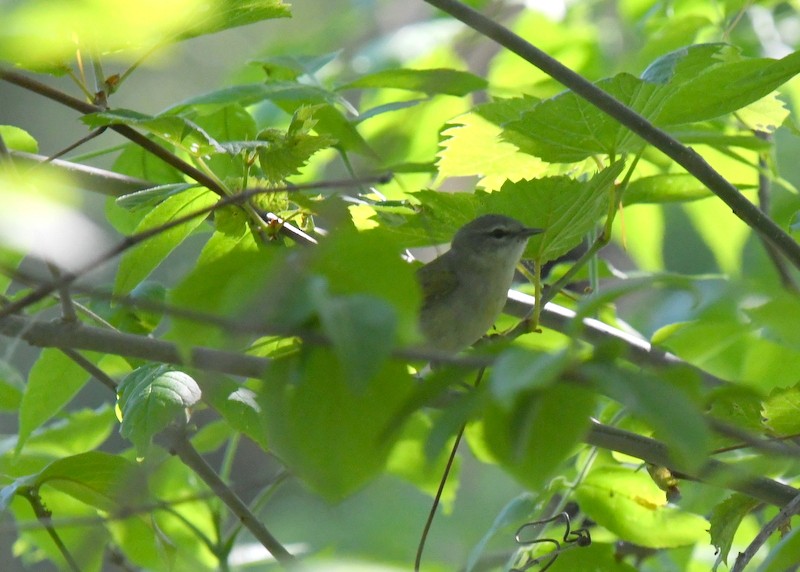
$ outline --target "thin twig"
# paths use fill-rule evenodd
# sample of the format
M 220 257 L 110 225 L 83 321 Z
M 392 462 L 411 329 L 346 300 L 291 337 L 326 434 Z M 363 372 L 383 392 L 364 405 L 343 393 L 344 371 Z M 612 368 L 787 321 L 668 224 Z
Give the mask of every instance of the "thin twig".
M 461 441 L 463 437 L 467 424 L 466 420 L 460 427 L 456 435 L 455 440 L 451 449 L 435 495 L 433 500 L 418 543 L 415 560 L 414 571 L 419 572 L 421 564 L 422 557 L 428 536 L 439 505 Z M 483 367 L 478 372 L 475 379 L 474 388 L 479 386 L 485 370 Z
M 62 314 L 62 320 L 66 322 L 73 322 L 77 321 L 77 317 L 75 309 L 68 286 L 59 287 L 59 295 L 58 297 L 61 304 Z M 56 280 L 60 279 L 61 272 L 57 266 L 51 263 L 47 263 L 48 269 Z
M 792 516 L 800 512 L 800 494 L 799 494 L 783 507 L 776 516 L 765 525 L 744 552 L 739 553 L 734 566 L 730 572 L 743 572 L 746 566 L 761 547 L 769 538 L 774 532 L 787 523 Z
M 772 243 L 766 240 L 759 235 L 760 240 L 777 273 L 782 284 L 786 289 L 795 293 L 800 292 L 800 288 L 791 273 L 790 269 L 787 268 L 786 261 Z M 758 201 L 759 207 L 764 213 L 768 214 L 770 209 L 771 197 L 771 189 L 770 178 L 768 174 L 768 163 L 766 153 L 760 153 L 758 157 Z M 756 136 L 764 140 L 770 141 L 770 135 L 762 132 L 756 132 Z
M 696 480 L 713 485 L 719 477 L 725 487 L 770 504 L 782 507 L 788 504 L 799 495 L 795 488 L 765 477 L 751 475 L 723 462 L 712 459 L 708 460 L 699 471 L 688 471 L 671 457 L 667 445 L 653 439 L 593 421 L 584 441 L 589 444 L 609 450 L 620 452 L 655 465 L 667 467 L 679 478 Z
M 740 193 L 738 189 L 719 174 L 698 154 L 598 87 L 511 31 L 457 0 L 425 0 L 521 57 L 553 78 L 625 126 L 681 165 L 728 205 L 737 216 L 770 242 L 798 268 L 800 268 L 800 245 L 767 215 Z
M 243 191 L 234 195 L 225 196 L 212 205 L 176 218 L 156 227 L 127 236 L 114 247 L 85 264 L 75 272 L 65 272 L 60 277 L 49 284 L 45 284 L 28 294 L 0 309 L 0 318 L 4 317 L 19 311 L 32 304 L 41 300 L 53 292 L 71 284 L 77 279 L 102 265 L 132 247 L 146 240 L 201 216 L 205 216 L 225 206 L 245 203 L 254 196 L 282 191 L 296 191 L 306 189 L 319 189 L 352 186 L 366 181 L 375 182 L 386 181 L 386 176 L 365 178 L 360 181 L 345 180 L 293 185 L 289 187 L 266 189 L 252 189 Z M 296 228 L 306 242 L 310 237 Z
M 115 381 L 102 370 L 75 350 L 68 348 L 60 348 L 61 352 L 63 353 L 108 389 L 115 395 L 117 391 L 117 385 Z
M 294 557 L 267 529 L 250 510 L 234 491 L 223 482 L 212 468 L 190 443 L 183 429 L 169 428 L 162 433 L 169 451 L 177 456 L 214 491 L 215 495 L 226 504 L 233 513 L 260 543 L 285 567 L 289 567 L 296 562 Z

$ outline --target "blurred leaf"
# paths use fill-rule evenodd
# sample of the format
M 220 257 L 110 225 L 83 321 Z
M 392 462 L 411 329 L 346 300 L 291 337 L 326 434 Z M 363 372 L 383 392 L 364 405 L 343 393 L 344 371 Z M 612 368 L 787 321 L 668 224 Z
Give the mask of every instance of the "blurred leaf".
M 39 153 L 38 142 L 26 131 L 18 127 L 11 125 L 0 125 L 0 138 L 8 149 L 30 153 Z
M 74 455 L 87 452 L 100 447 L 106 440 L 117 426 L 117 420 L 112 406 L 106 403 L 95 409 L 81 409 L 62 416 L 46 426 L 34 431 L 25 444 L 25 452 L 32 454 L 53 456 L 51 457 Z
M 118 406 L 121 413 L 120 434 L 133 443 L 140 455 L 147 451 L 153 438 L 171 423 L 181 418 L 185 422 L 189 409 L 199 401 L 201 392 L 197 384 L 190 376 L 165 365 L 148 365 L 136 369 L 121 382 L 118 389 Z
M 228 29 L 255 23 L 263 20 L 290 17 L 290 4 L 286 4 L 281 0 L 248 0 L 244 2 L 237 0 L 213 0 L 211 3 L 203 2 L 204 6 L 197 8 L 201 12 L 198 16 L 199 20 L 192 28 L 183 32 L 182 38 L 188 38 L 200 35 L 215 33 Z
M 489 388 L 492 395 L 498 402 L 506 407 L 510 407 L 513 401 L 520 393 L 544 388 L 558 380 L 563 372 L 571 363 L 569 355 L 566 351 L 554 353 L 540 353 L 512 347 L 502 353 L 490 371 Z
M 393 307 L 382 299 L 367 295 L 331 296 L 324 281 L 314 281 L 312 285 L 312 297 L 321 322 L 323 331 L 330 340 L 341 365 L 345 377 L 355 392 L 363 392 L 371 379 L 382 367 L 394 348 L 397 335 L 397 317 Z
M 758 572 L 780 572 L 791 569 L 791 567 L 797 565 L 797 556 L 800 551 L 800 535 L 797 528 L 789 532 L 784 536 L 765 560 L 763 564 L 759 567 Z
M 497 515 L 492 524 L 478 543 L 472 548 L 465 567 L 465 572 L 472 572 L 476 570 L 480 559 L 485 556 L 485 550 L 490 540 L 497 535 L 510 532 L 519 528 L 520 523 L 531 517 L 540 506 L 537 498 L 529 493 L 524 493 L 513 498 Z
M 194 267 L 169 294 L 168 301 L 180 308 L 222 316 L 238 316 L 243 323 L 262 326 L 270 314 L 269 305 L 274 301 L 286 310 L 292 309 L 284 307 L 291 302 L 283 296 L 271 296 L 264 290 L 273 269 L 278 268 L 286 253 L 282 248 L 259 248 L 251 232 L 243 227 L 239 234 L 229 235 L 218 231 L 213 233 L 205 245 Z M 168 337 L 177 341 L 184 347 L 191 345 L 215 346 L 221 340 L 230 341 L 230 336 L 223 334 L 217 326 L 199 322 L 193 319 L 177 319 L 173 320 Z M 294 285 L 287 270 L 276 282 L 278 286 L 284 286 L 291 293 Z M 257 297 L 259 301 L 257 307 L 251 306 Z
M 25 384 L 18 370 L 9 363 L 3 359 L 0 359 L 0 411 L 16 411 L 19 409 L 25 389 Z
M 594 382 L 603 393 L 623 404 L 632 413 L 640 417 L 654 428 L 659 439 L 666 441 L 676 459 L 690 467 L 699 468 L 706 460 L 709 452 L 710 438 L 707 424 L 698 406 L 679 388 L 674 386 L 665 375 L 661 376 L 650 375 L 643 371 L 633 372 L 610 363 L 595 363 L 586 364 L 581 368 Z M 681 375 L 688 375 L 687 371 Z
M 430 96 L 441 94 L 457 96 L 463 96 L 486 87 L 487 83 L 484 79 L 468 72 L 449 69 L 396 69 L 392 70 L 385 70 L 362 76 L 354 81 L 339 87 L 340 90 L 360 88 L 388 88 L 422 92 Z
M 91 451 L 53 461 L 37 474 L 27 476 L 18 480 L 0 490 L 0 510 L 6 509 L 11 499 L 20 489 L 48 485 L 86 504 L 105 511 L 116 510 L 124 506 L 131 506 L 147 497 L 147 490 L 140 485 L 146 482 L 146 477 L 139 466 L 120 456 L 95 451 Z
M 145 280 L 137 285 L 128 295 L 127 303 L 116 304 L 110 300 L 103 300 L 95 299 L 90 306 L 93 311 L 119 330 L 135 334 L 146 335 L 151 334 L 159 325 L 163 316 L 163 305 L 166 298 L 167 292 L 163 285 L 149 280 Z
M 635 179 L 630 182 L 623 195 L 623 204 L 679 202 L 684 202 L 713 196 L 710 190 L 691 174 L 659 174 Z
M 800 367 L 800 350 L 790 348 L 760 337 L 750 326 L 734 316 L 708 315 L 699 320 L 673 324 L 663 327 L 652 336 L 653 343 L 665 348 L 694 365 L 724 379 L 738 381 L 765 393 L 777 387 L 786 387 L 798 382 L 795 373 Z
M 699 543 L 707 543 L 709 523 L 704 518 L 667 505 L 664 492 L 657 487 L 645 472 L 639 472 L 619 467 L 604 466 L 596 468 L 585 478 L 576 491 L 576 499 L 585 513 L 596 522 L 617 535 L 623 540 L 649 548 L 669 548 Z
M 741 494 L 735 493 L 722 502 L 716 505 L 712 511 L 710 518 L 710 529 L 711 543 L 718 549 L 718 560 L 727 565 L 727 559 L 736 533 L 742 521 L 747 515 L 758 507 L 759 501 Z
M 249 0 L 243 3 L 237 0 L 174 0 L 167 4 L 153 0 L 33 0 L 18 4 L 6 5 L 0 12 L 0 17 L 6 24 L 0 37 L 0 59 L 17 63 L 29 68 L 55 73 L 64 71 L 58 64 L 74 55 L 76 47 L 94 50 L 98 53 L 113 53 L 116 58 L 134 61 L 139 55 L 137 50 L 257 22 L 262 20 L 290 16 L 289 6 L 280 0 Z
M 770 293 L 770 298 L 757 305 L 741 309 L 743 313 L 752 320 L 754 327 L 758 328 L 761 334 L 765 337 L 788 347 L 800 349 L 800 332 L 797 327 L 796 317 L 800 314 L 800 302 L 794 294 L 787 292 L 777 291 Z
M 312 55 L 290 54 L 272 56 L 251 60 L 251 64 L 260 66 L 262 68 L 269 79 L 280 80 L 294 80 L 303 75 L 312 75 L 337 58 L 341 54 L 341 50 L 336 51 L 320 55 Z
M 573 453 L 573 449 L 586 433 L 590 416 L 595 404 L 594 394 L 578 386 L 564 383 L 550 386 L 543 390 L 519 395 L 510 409 L 498 403 L 490 403 L 486 409 L 484 420 L 485 438 L 492 452 L 503 468 L 527 488 L 538 491 L 554 474 L 563 461 Z M 565 411 L 569 411 L 569 416 L 565 416 Z
M 331 293 L 335 295 L 359 294 L 369 296 L 373 301 L 382 300 L 390 304 L 395 316 L 398 343 L 409 343 L 417 341 L 417 314 L 420 302 L 420 294 L 413 267 L 401 259 L 402 248 L 392 236 L 378 228 L 360 232 L 349 226 L 344 226 L 332 232 L 314 251 L 309 270 L 326 277 Z M 375 308 L 381 315 L 381 319 L 387 327 L 391 326 L 387 308 L 380 309 L 378 303 Z M 356 302 L 350 309 L 354 310 L 361 304 L 371 305 L 375 302 Z M 387 334 L 382 334 L 381 346 L 386 350 Z M 371 320 L 367 316 L 358 320 Z
M 145 278 L 194 230 L 203 223 L 208 214 L 195 217 L 184 223 L 161 232 L 128 249 L 121 257 L 119 269 L 115 279 L 114 293 L 120 295 L 128 293 Z M 219 197 L 206 188 L 193 188 L 167 198 L 147 213 L 137 226 L 135 232 L 139 233 L 160 227 L 188 214 L 213 205 Z
M 113 510 L 125 506 L 135 506 L 145 500 L 148 496 L 146 487 L 142 486 L 146 482 L 146 478 L 140 466 L 120 456 L 96 451 L 91 451 L 56 460 L 45 468 L 36 478 L 36 485 L 49 485 L 87 504 L 103 510 Z
M 177 114 L 191 108 L 201 108 L 205 111 L 211 111 L 216 108 L 233 104 L 237 104 L 246 107 L 266 100 L 275 101 L 290 101 L 307 105 L 337 102 L 337 95 L 323 88 L 315 86 L 302 84 L 291 81 L 273 81 L 268 83 L 244 84 L 223 88 L 197 96 L 193 96 L 175 104 L 168 109 L 166 113 Z
M 435 459 L 430 459 L 425 452 L 425 444 L 430 433 L 432 425 L 430 418 L 421 412 L 416 412 L 408 418 L 387 462 L 386 471 L 407 481 L 429 496 L 434 497 L 437 491 L 449 457 L 449 450 L 443 449 Z M 459 480 L 460 459 L 456 458 L 450 470 L 447 482 L 439 499 L 443 512 L 448 515 L 451 511 L 456 498 Z
M 247 436 L 259 445 L 264 451 L 268 450 L 262 410 L 257 401 L 257 396 L 254 391 L 232 380 L 221 377 L 215 376 L 204 380 L 203 387 L 203 395 L 204 401 L 211 405 L 225 420 L 229 426 Z
M 332 350 L 320 347 L 308 349 L 301 354 L 275 361 L 267 374 L 259 400 L 265 416 L 270 447 L 286 466 L 307 485 L 328 500 L 339 500 L 351 494 L 375 477 L 384 467 L 393 443 L 386 435 L 386 430 L 408 396 L 412 386 L 404 364 L 389 360 L 363 391 L 354 392 Z
M 57 414 L 77 393 L 88 380 L 89 374 L 81 367 L 58 349 L 46 348 L 40 354 L 30 371 L 20 406 L 19 415 L 19 431 L 16 452 L 20 452 L 31 433 Z

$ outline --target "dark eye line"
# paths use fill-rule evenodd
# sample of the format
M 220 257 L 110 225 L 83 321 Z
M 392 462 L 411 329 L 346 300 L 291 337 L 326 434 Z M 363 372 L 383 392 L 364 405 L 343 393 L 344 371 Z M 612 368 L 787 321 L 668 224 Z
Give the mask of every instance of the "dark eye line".
M 508 234 L 506 230 L 501 228 L 495 228 L 490 232 L 490 236 L 494 238 L 500 238 L 504 237 Z

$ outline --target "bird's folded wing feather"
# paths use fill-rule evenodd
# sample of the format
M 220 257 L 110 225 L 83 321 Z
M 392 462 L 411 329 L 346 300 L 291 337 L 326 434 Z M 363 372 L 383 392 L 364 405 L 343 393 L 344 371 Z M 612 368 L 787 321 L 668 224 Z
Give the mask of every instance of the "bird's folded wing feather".
M 417 277 L 422 289 L 424 297 L 423 302 L 423 309 L 427 306 L 450 295 L 458 287 L 458 279 L 454 272 L 445 267 L 435 264 L 429 264 L 420 268 L 417 272 Z

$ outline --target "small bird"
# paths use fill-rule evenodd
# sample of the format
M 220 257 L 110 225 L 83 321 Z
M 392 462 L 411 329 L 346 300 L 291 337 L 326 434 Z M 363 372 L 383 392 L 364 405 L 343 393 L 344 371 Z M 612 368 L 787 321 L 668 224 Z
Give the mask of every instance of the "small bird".
M 528 227 L 513 218 L 502 215 L 490 214 L 481 216 L 463 226 L 456 232 L 449 251 L 419 269 L 417 275 L 424 297 L 420 315 L 420 327 L 430 348 L 456 353 L 470 346 L 483 336 L 493 324 L 503 309 L 516 267 L 525 249 L 529 237 L 544 232 L 544 229 Z

